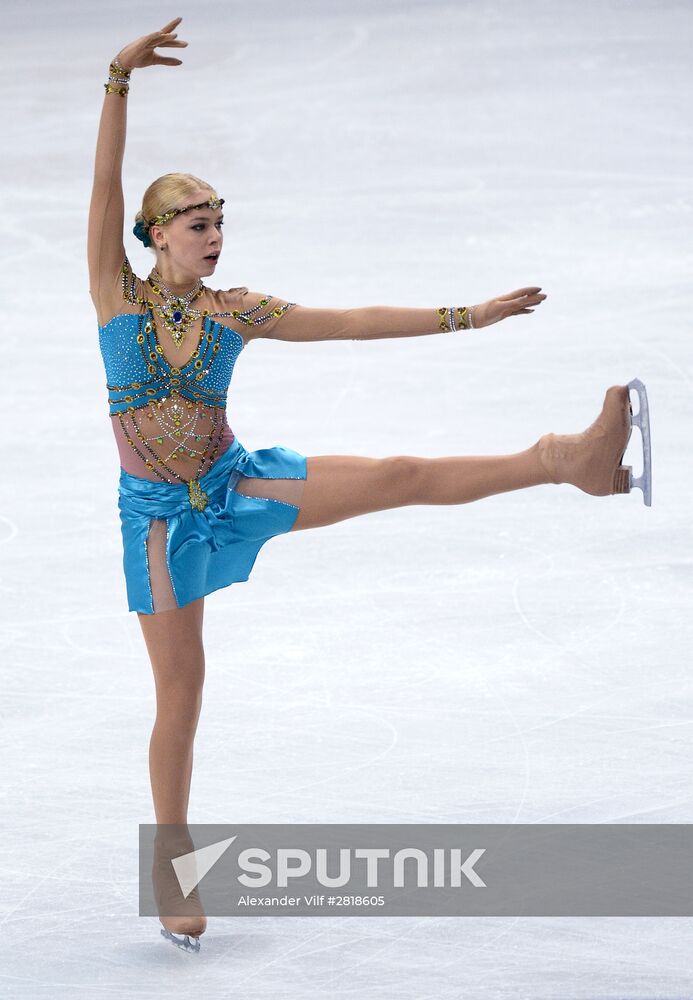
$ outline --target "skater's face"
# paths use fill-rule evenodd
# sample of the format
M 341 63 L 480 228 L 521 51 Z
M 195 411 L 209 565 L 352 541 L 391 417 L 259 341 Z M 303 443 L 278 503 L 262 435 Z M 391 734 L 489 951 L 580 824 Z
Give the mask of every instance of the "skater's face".
M 182 270 L 200 277 L 213 275 L 223 244 L 223 209 L 199 208 L 175 216 L 167 225 L 151 227 L 157 256 L 157 265 L 163 261 L 175 265 L 177 270 Z M 201 203 L 209 199 L 211 195 L 210 190 L 201 190 L 184 200 L 180 205 Z M 158 249 L 163 245 L 167 246 L 165 250 Z

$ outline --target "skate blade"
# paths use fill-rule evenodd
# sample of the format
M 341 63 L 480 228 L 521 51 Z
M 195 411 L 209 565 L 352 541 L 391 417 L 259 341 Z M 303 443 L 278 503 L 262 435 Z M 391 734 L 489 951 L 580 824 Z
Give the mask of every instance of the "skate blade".
M 171 941 L 171 943 L 185 951 L 195 953 L 199 952 L 201 943 L 199 939 L 190 937 L 189 935 L 175 935 L 167 929 L 162 927 L 161 930 L 161 935 L 165 938 Z
M 645 386 L 641 380 L 634 378 L 628 385 L 628 391 L 633 390 L 637 392 L 639 399 L 639 412 L 634 415 L 631 408 L 631 425 L 639 427 L 641 432 L 643 453 L 643 471 L 640 477 L 634 478 L 632 474 L 632 467 L 629 467 L 630 487 L 638 487 L 642 492 L 645 505 L 651 506 L 651 443 L 648 398 Z

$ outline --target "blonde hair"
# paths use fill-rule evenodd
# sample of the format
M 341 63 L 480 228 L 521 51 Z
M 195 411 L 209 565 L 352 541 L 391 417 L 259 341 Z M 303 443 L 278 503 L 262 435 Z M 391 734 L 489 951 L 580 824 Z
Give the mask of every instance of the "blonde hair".
M 218 197 L 216 191 L 210 184 L 191 174 L 187 173 L 174 172 L 160 176 L 149 185 L 144 194 L 141 208 L 135 216 L 135 224 L 142 223 L 148 228 L 148 222 L 153 219 L 181 206 L 182 202 L 202 189 L 210 192 L 210 197 Z

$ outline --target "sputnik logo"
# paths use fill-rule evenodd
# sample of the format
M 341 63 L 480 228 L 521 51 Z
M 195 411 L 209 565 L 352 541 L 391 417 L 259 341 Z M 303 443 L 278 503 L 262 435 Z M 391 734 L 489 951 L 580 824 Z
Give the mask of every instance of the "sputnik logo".
M 171 861 L 184 898 L 186 898 L 225 852 L 231 844 L 238 837 L 234 836 L 172 859 Z
M 293 849 L 276 849 L 276 874 L 266 862 L 272 859 L 270 853 L 256 847 L 241 852 L 238 861 L 245 874 L 238 876 L 238 881 L 245 885 L 266 886 L 276 877 L 278 886 L 286 887 L 289 880 L 311 875 L 313 859 L 308 851 Z M 400 850 L 390 859 L 390 849 L 361 848 L 353 851 L 355 859 L 366 862 L 367 880 L 368 887 L 378 887 L 378 861 L 390 860 L 395 887 L 405 886 L 404 863 L 406 859 L 417 860 L 417 883 L 420 888 L 428 884 L 428 860 L 424 851 L 411 848 Z M 171 860 L 182 894 L 186 898 L 236 839 L 235 835 Z M 463 862 L 461 849 L 450 849 L 450 887 L 462 887 L 462 875 L 475 887 L 487 887 L 473 867 L 486 850 L 476 848 Z M 340 873 L 335 877 L 327 876 L 327 849 L 318 848 L 315 859 L 315 876 L 320 884 L 330 887 L 343 886 L 349 882 L 351 867 L 351 853 L 349 849 L 340 849 Z M 434 887 L 445 886 L 444 858 L 445 851 L 438 848 L 434 850 Z

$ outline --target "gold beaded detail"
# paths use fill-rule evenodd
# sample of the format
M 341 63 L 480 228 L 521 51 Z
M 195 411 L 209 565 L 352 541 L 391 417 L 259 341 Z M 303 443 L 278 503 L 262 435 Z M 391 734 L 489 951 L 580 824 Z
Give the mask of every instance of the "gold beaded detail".
M 198 480 L 191 480 L 188 484 L 188 491 L 190 503 L 192 508 L 201 511 L 205 510 L 208 500 L 208 494 L 203 491 Z
M 109 73 L 113 76 L 118 76 L 129 80 L 131 75 L 132 69 L 126 69 L 119 64 L 117 57 L 109 64 Z
M 274 317 L 280 317 L 297 304 L 293 303 L 287 303 L 283 306 L 279 306 L 263 315 L 255 317 L 255 313 L 270 302 L 272 296 L 268 296 L 261 299 L 256 306 L 245 311 L 236 310 L 232 310 L 230 315 L 244 324 L 250 326 L 257 326 L 265 323 Z
M 183 483 L 199 482 L 201 470 L 207 465 L 207 472 L 212 467 L 223 437 L 223 418 L 218 420 L 215 412 L 211 414 L 212 429 L 206 437 L 206 445 L 203 452 L 187 447 L 183 444 L 177 444 L 169 456 L 169 461 L 177 461 L 180 455 L 201 456 L 200 464 L 193 480 L 188 480 L 169 466 L 166 462 L 148 443 L 150 439 L 159 444 L 164 444 L 166 438 L 172 439 L 193 436 L 197 441 L 202 435 L 193 434 L 182 426 L 182 418 L 175 408 L 180 406 L 176 398 L 171 412 L 167 412 L 167 417 L 173 416 L 174 430 L 159 423 L 161 433 L 156 433 L 148 439 L 143 432 L 135 417 L 135 410 L 143 407 L 129 407 L 132 425 L 140 444 L 155 461 L 155 465 L 137 446 L 130 434 L 121 411 L 117 415 L 125 438 L 130 446 L 147 467 L 165 482 L 171 482 L 160 470 L 159 465 L 176 480 Z M 159 400 L 148 407 L 147 418 L 152 419 L 155 415 L 159 422 L 159 413 L 165 400 Z M 216 442 L 211 454 L 208 454 L 210 446 L 216 435 Z M 196 410 L 194 431 L 200 411 Z M 188 409 L 192 409 L 193 405 L 189 400 L 186 404 Z M 200 488 L 202 496 L 198 498 L 200 502 L 206 497 Z M 174 389 L 169 398 L 178 396 Z
M 184 208 L 171 210 L 148 221 L 147 225 L 150 227 L 153 225 L 164 225 L 179 214 L 198 208 L 209 208 L 215 210 L 223 206 L 225 199 L 216 197 L 212 197 L 207 201 L 199 204 L 188 206 Z
M 127 95 L 129 88 L 129 83 L 131 71 L 122 67 L 117 57 L 109 64 L 109 81 L 104 86 L 107 94 L 118 94 L 122 97 Z

